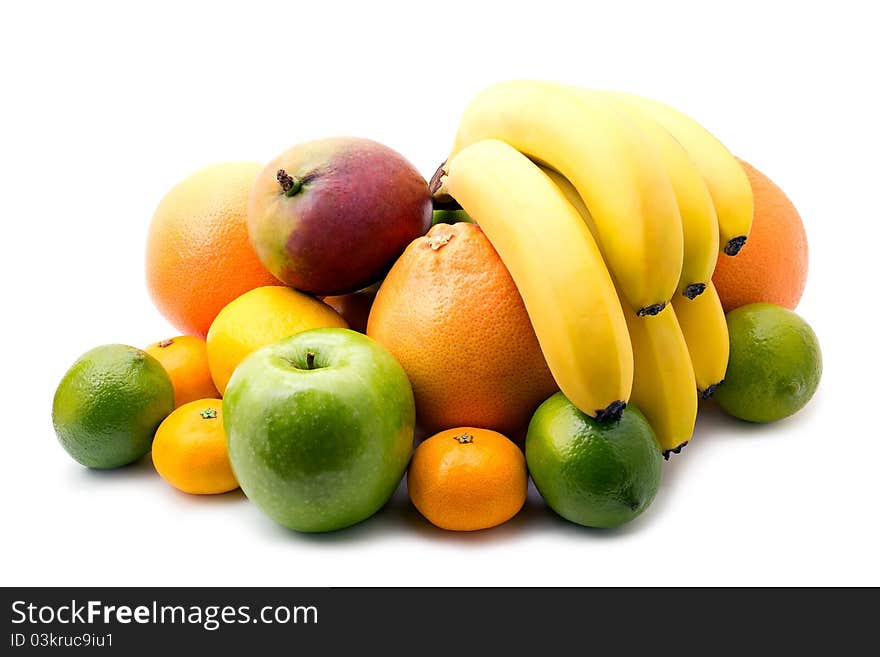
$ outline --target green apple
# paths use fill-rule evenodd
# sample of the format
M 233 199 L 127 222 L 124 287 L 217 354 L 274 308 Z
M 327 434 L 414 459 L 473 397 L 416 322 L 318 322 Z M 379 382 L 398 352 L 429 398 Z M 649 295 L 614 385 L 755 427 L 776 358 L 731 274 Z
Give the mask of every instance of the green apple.
M 402 367 L 387 350 L 371 338 L 348 329 L 324 328 L 303 332 L 255 351 L 238 366 L 229 382 L 222 406 L 231 464 L 243 491 L 262 511 L 287 528 L 308 532 L 334 531 L 369 518 L 385 504 L 401 481 L 413 449 L 415 412 L 412 388 Z

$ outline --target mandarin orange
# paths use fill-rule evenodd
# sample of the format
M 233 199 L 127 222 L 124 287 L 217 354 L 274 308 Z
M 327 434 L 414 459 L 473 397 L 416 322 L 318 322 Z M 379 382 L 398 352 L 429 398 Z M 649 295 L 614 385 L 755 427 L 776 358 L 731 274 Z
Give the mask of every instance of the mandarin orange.
M 471 427 L 465 427 L 443 431 L 425 440 L 416 449 L 409 467 L 407 479 L 409 495 L 416 508 L 433 524 L 444 529 L 459 531 L 470 531 L 494 527 L 507 521 L 521 510 L 527 495 L 527 472 L 525 458 L 521 450 L 505 436 L 493 431 Z
M 154 343 L 145 348 L 146 352 L 157 359 L 165 369 L 171 379 L 174 388 L 175 408 L 199 399 L 219 397 L 219 395 L 212 379 L 208 363 L 206 343 L 203 339 L 192 336 L 179 336 Z

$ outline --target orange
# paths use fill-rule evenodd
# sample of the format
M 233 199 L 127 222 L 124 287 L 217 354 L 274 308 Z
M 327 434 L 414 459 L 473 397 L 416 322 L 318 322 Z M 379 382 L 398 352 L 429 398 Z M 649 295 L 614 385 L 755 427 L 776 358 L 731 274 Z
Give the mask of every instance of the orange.
M 335 310 L 312 296 L 284 286 L 267 286 L 251 290 L 227 305 L 218 315 L 209 330 L 207 338 L 207 357 L 212 378 L 217 389 L 223 394 L 234 370 L 243 359 L 255 350 L 284 338 L 310 329 L 329 327 L 348 328 L 347 323 Z
M 155 212 L 149 229 L 146 257 L 146 274 L 149 291 L 158 309 L 182 333 L 204 337 L 217 313 L 228 303 L 252 288 L 279 283 L 261 264 L 249 241 L 246 220 L 246 211 L 250 189 L 262 166 L 256 163 L 226 163 L 208 167 L 197 172 L 177 185 L 163 198 Z
M 171 379 L 174 388 L 175 406 L 179 407 L 194 400 L 217 397 L 218 393 L 212 379 L 208 365 L 206 344 L 205 340 L 192 336 L 178 336 L 149 345 L 145 350 L 162 364 Z
M 808 244 L 801 217 L 793 204 L 780 188 L 762 173 L 744 161 L 740 161 L 750 181 L 754 198 L 754 213 L 753 224 L 747 240 L 739 254 L 733 257 L 720 254 L 713 278 L 714 283 L 725 310 L 729 311 L 744 305 L 760 302 L 767 302 L 793 310 L 798 304 L 805 286 L 808 268 Z
M 520 295 L 501 259 L 478 226 L 466 223 L 436 225 L 424 236 L 413 241 L 394 265 L 379 290 L 369 316 L 367 334 L 388 348 L 403 366 L 413 384 L 418 424 L 430 431 L 457 426 L 476 426 L 493 429 L 512 435 L 524 429 L 536 407 L 557 389 L 543 356 Z
M 222 417 L 222 399 L 200 399 L 183 405 L 170 414 L 161 424 L 156 432 L 152 447 L 152 457 L 155 468 L 162 478 L 179 490 L 193 494 L 214 494 L 228 492 L 239 487 L 232 470 L 228 455 Z
M 440 528 L 458 531 L 469 531 L 489 528 L 502 524 L 517 514 L 524 504 L 527 493 L 527 472 L 525 459 L 520 449 L 506 437 L 494 431 L 469 427 L 445 430 L 423 441 L 415 451 L 408 471 L 407 482 L 410 499 L 423 516 Z

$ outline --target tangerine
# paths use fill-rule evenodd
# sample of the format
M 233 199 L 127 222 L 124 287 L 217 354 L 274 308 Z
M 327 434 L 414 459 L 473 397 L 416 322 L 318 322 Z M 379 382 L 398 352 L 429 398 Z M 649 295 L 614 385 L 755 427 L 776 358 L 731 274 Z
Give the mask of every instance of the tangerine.
M 192 336 L 178 336 L 157 342 L 146 347 L 145 351 L 160 362 L 170 377 L 174 388 L 175 407 L 179 407 L 194 400 L 217 397 L 218 392 L 213 382 L 208 364 L 206 344 L 205 340 Z
M 222 418 L 222 399 L 202 399 L 193 401 L 178 408 L 163 421 L 156 432 L 152 447 L 152 459 L 157 472 L 171 485 L 184 492 L 194 494 L 215 494 L 227 492 L 239 487 L 230 464 Z
M 489 528 L 502 524 L 517 514 L 525 503 L 527 492 L 527 474 L 525 458 L 521 450 L 509 439 L 497 432 L 471 427 L 448 429 L 423 441 L 414 452 L 407 478 L 409 497 L 420 513 L 433 524 L 444 529 L 459 531 L 469 531 Z

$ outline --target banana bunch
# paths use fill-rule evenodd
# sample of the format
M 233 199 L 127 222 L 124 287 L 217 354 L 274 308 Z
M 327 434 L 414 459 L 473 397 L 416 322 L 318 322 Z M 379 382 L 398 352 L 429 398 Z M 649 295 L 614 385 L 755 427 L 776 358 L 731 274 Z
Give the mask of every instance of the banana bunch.
M 708 398 L 725 375 L 729 345 L 723 309 L 711 281 L 717 258 L 735 256 L 746 242 L 752 219 L 752 189 L 738 162 L 715 138 L 691 118 L 655 101 L 628 94 L 588 90 L 541 81 L 508 81 L 481 92 L 465 110 L 450 156 L 431 181 L 438 204 L 458 204 L 480 225 L 502 258 L 519 290 L 550 369 L 563 393 L 582 411 L 600 420 L 617 418 L 630 399 L 648 418 L 667 457 L 691 440 L 699 397 Z

